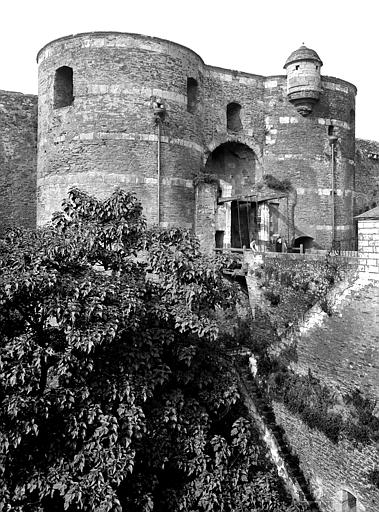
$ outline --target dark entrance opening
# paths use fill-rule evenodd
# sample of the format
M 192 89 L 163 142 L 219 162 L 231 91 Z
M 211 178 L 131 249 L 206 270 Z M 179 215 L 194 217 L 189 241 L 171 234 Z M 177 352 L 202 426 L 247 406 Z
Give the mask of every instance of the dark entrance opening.
M 257 238 L 256 209 L 255 204 L 248 201 L 231 201 L 231 248 L 242 248 L 244 247 L 249 248 L 252 238 Z
M 224 231 L 216 231 L 215 234 L 215 247 L 219 249 L 223 248 L 224 242 Z
M 220 241 L 224 236 L 223 231 L 215 233 L 215 237 L 216 247 L 221 244 L 235 248 L 249 247 L 252 236 L 257 233 L 256 222 L 256 204 L 248 200 L 248 196 L 252 193 L 255 182 L 256 158 L 255 153 L 245 144 L 233 141 L 221 144 L 210 154 L 206 163 L 205 171 L 216 176 L 218 180 L 221 193 L 219 197 L 220 203 L 224 197 L 231 211 L 227 218 L 227 222 L 231 224 L 226 226 L 224 232 L 228 233 L 228 239 Z M 229 228 L 230 230 L 230 240 L 229 237 Z M 219 226 L 221 230 L 223 226 Z
M 231 195 L 243 194 L 248 195 L 255 182 L 255 178 L 256 158 L 254 153 L 247 145 L 236 142 L 227 142 L 217 147 L 209 156 L 205 168 L 210 174 L 215 174 L 220 179 L 232 186 Z
M 311 249 L 313 245 L 313 238 L 308 236 L 303 236 L 295 239 L 294 244 L 293 246 L 296 248 L 300 248 L 301 245 L 303 245 L 304 250 Z
M 271 238 L 274 234 L 279 234 L 278 232 L 279 218 L 279 203 L 269 203 L 270 222 L 269 229 L 269 234 Z

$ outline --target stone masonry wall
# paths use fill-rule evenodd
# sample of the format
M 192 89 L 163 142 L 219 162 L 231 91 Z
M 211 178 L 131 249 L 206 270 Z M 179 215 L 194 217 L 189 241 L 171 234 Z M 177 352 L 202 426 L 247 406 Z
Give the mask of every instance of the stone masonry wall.
M 217 192 L 215 184 L 200 183 L 196 188 L 196 203 L 195 226 L 195 231 L 197 234 L 200 244 L 201 250 L 205 253 L 214 254 L 215 240 L 215 217 L 211 212 L 215 211 L 216 198 Z M 201 229 L 197 228 L 201 225 Z
M 319 247 L 329 247 L 332 239 L 331 152 L 328 136 L 330 128 L 338 138 L 335 161 L 335 209 L 336 239 L 349 240 L 354 237 L 352 216 L 354 191 L 355 87 L 347 82 L 329 77 L 322 79 L 323 93 L 312 115 L 306 118 L 302 117 L 287 99 L 287 82 L 284 76 L 261 77 L 218 68 L 209 68 L 205 78 L 204 115 L 204 133 L 206 148 L 205 161 L 209 152 L 226 142 L 239 142 L 248 146 L 256 154 L 256 181 L 264 174 L 271 174 L 281 179 L 289 179 L 295 188 L 297 200 L 295 207 L 295 236 L 312 236 L 317 242 Z M 242 129 L 237 132 L 228 132 L 226 122 L 227 105 L 231 102 L 240 103 Z M 288 213 L 286 200 L 281 200 L 279 211 L 279 231 L 286 234 Z
M 265 77 L 219 68 L 207 66 L 204 82 L 204 122 L 203 133 L 206 150 L 205 161 L 211 151 L 221 144 L 227 142 L 239 142 L 248 146 L 255 154 L 258 166 L 258 178 L 263 174 L 262 161 L 265 133 L 264 120 L 265 110 L 264 91 Z M 237 103 L 241 106 L 240 115 L 242 127 L 238 132 L 227 131 L 227 105 L 231 103 Z
M 359 389 L 365 397 L 369 397 L 378 403 L 379 399 L 379 287 L 371 285 L 361 286 L 355 285 L 332 316 L 315 311 L 308 327 L 303 327 L 296 343 L 297 361 L 293 366 L 295 372 L 306 375 L 309 371 L 326 386 L 338 394 L 352 393 L 355 389 Z M 347 490 L 357 498 L 357 512 L 376 512 L 379 501 L 379 490 L 369 482 L 369 472 L 379 467 L 379 453 L 375 444 L 366 446 L 353 444 L 345 439 L 334 444 L 318 431 L 307 427 L 300 419 L 286 409 L 282 404 L 275 403 L 274 410 L 277 421 L 283 428 L 292 448 L 299 458 L 301 467 L 320 506 L 321 512 L 344 512 L 342 505 L 342 493 Z
M 298 359 L 296 367 L 299 372 L 306 374 L 309 368 L 325 384 L 331 386 L 342 393 L 347 393 L 358 387 L 366 396 L 379 400 L 379 300 L 379 287 L 369 284 L 365 286 L 353 287 L 350 292 L 338 307 L 336 312 L 331 316 L 320 314 L 311 328 L 305 328 L 297 340 L 297 349 Z
M 312 309 L 301 324 L 299 332 L 293 334 L 292 342 L 296 343 L 296 362 L 292 363 L 293 371 L 306 376 L 309 371 L 320 381 L 339 396 L 352 393 L 357 389 L 374 402 L 379 403 L 379 288 L 368 272 L 367 263 L 369 256 L 379 240 L 379 220 L 359 218 L 360 245 L 359 258 L 335 258 L 349 264 L 351 268 L 346 280 L 333 291 L 334 304 L 332 316 L 327 314 L 317 307 Z M 345 439 L 335 445 L 319 431 L 311 429 L 281 404 L 275 402 L 274 409 L 277 422 L 282 426 L 293 450 L 299 457 L 301 467 L 323 512 L 345 512 L 342 507 L 343 491 L 348 491 L 357 498 L 357 512 L 376 512 L 379 501 L 379 490 L 370 483 L 368 476 L 370 471 L 379 467 L 379 453 L 376 446 L 354 445 Z M 312 262 L 311 258 L 321 259 L 326 256 L 310 254 L 301 255 L 295 254 L 257 253 L 246 251 L 243 264 L 248 265 L 247 281 L 252 309 L 258 305 L 264 308 L 264 302 L 254 270 L 268 258 L 285 258 L 297 262 L 302 259 Z M 370 268 L 379 275 L 379 264 Z M 373 213 L 368 212 L 362 215 L 375 216 L 376 208 Z
M 353 238 L 352 214 L 354 183 L 355 98 L 356 90 L 354 86 L 344 81 L 328 77 L 322 77 L 323 92 L 311 115 L 307 117 L 301 116 L 287 99 L 286 81 L 285 77 L 273 77 L 266 88 L 265 102 L 267 107 L 265 120 L 266 130 L 266 144 L 264 154 L 264 162 L 265 172 L 281 179 L 289 179 L 296 190 L 297 200 L 295 207 L 295 237 L 309 236 L 315 239 L 317 247 L 330 247 L 332 238 L 331 151 L 328 136 L 329 132 L 338 137 L 335 159 L 335 211 L 336 239 L 344 240 Z M 287 214 L 285 201 L 280 202 L 280 218 L 286 220 Z M 284 235 L 287 230 L 282 221 L 278 228 Z
M 352 216 L 354 182 L 355 86 L 329 76 L 323 80 L 324 93 L 312 116 L 305 118 L 299 115 L 287 98 L 286 78 L 282 76 L 264 77 L 216 68 L 209 68 L 205 78 L 204 115 L 204 133 L 207 152 L 204 158 L 219 145 L 228 142 L 239 142 L 248 146 L 256 154 L 256 181 L 264 174 L 272 174 L 280 179 L 289 179 L 295 188 L 297 200 L 295 207 L 295 236 L 312 236 L 322 248 L 330 246 L 332 234 L 331 161 L 331 152 L 328 136 L 330 125 L 338 139 L 336 154 L 335 183 L 335 210 L 336 238 L 340 240 L 351 239 L 354 235 Z M 226 122 L 227 105 L 231 102 L 240 103 L 242 129 L 237 132 L 228 132 Z M 287 235 L 287 202 L 281 199 L 279 213 L 279 230 Z M 246 195 L 251 191 L 246 189 Z
M 361 266 L 368 256 L 367 249 L 372 247 L 360 243 L 358 273 L 359 279 L 336 289 L 334 294 L 335 300 L 334 310 L 331 316 L 315 309 L 301 328 L 296 338 L 297 361 L 293 365 L 294 372 L 307 375 L 309 371 L 326 386 L 338 395 L 350 394 L 358 388 L 363 395 L 378 403 L 379 399 L 379 288 L 373 280 L 370 284 L 367 268 Z M 370 483 L 368 473 L 379 466 L 379 452 L 374 444 L 365 447 L 343 440 L 336 444 L 331 443 L 322 433 L 310 429 L 281 404 L 276 404 L 274 408 L 277 419 L 284 429 L 293 449 L 299 457 L 304 473 L 309 480 L 323 512 L 344 512 L 342 505 L 344 490 L 349 492 L 357 498 L 357 512 L 376 512 L 379 499 L 379 490 Z M 363 221 L 359 221 L 359 238 L 365 240 L 372 235 L 372 226 L 368 227 L 367 232 L 361 229 Z M 379 275 L 379 266 L 375 270 Z
M 277 422 L 284 428 L 287 438 L 299 457 L 301 468 L 319 505 L 322 512 L 346 512 L 342 507 L 342 491 L 346 490 L 357 498 L 357 507 L 356 512 L 378 512 L 379 492 L 368 480 L 368 472 L 379 465 L 379 455 L 375 445 L 364 446 L 354 446 L 345 440 L 335 445 L 321 433 L 308 427 L 297 417 L 291 413 L 281 403 L 274 403 L 274 410 Z
M 34 228 L 36 224 L 36 167 L 37 111 L 37 97 L 32 95 L 24 95 L 20 93 L 0 91 L 0 234 L 7 228 L 14 226 L 23 226 L 29 228 Z

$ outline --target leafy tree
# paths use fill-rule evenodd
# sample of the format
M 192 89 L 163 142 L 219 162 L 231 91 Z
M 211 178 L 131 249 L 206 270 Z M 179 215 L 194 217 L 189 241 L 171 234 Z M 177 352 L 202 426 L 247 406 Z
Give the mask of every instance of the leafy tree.
M 237 300 L 236 290 L 221 277 L 222 260 L 202 257 L 196 240 L 189 232 L 180 230 L 147 230 L 140 204 L 134 195 L 119 190 L 102 202 L 74 188 L 48 227 L 35 232 L 12 230 L 0 243 L 0 509 L 21 512 L 76 510 L 145 512 L 152 511 L 274 511 L 293 510 L 265 456 L 256 433 L 240 400 L 230 349 L 236 344 L 232 327 L 229 333 L 220 333 L 220 316 L 227 310 L 229 318 Z

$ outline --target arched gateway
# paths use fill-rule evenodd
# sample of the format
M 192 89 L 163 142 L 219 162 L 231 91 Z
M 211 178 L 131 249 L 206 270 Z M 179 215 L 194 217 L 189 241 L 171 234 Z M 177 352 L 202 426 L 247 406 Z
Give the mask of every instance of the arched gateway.
M 241 248 L 249 245 L 250 241 L 257 232 L 257 204 L 251 199 L 256 179 L 257 158 L 253 150 L 245 144 L 233 140 L 219 145 L 209 154 L 205 167 L 205 172 L 215 178 L 214 191 L 216 198 L 213 214 L 215 218 L 214 241 L 217 248 L 227 247 Z

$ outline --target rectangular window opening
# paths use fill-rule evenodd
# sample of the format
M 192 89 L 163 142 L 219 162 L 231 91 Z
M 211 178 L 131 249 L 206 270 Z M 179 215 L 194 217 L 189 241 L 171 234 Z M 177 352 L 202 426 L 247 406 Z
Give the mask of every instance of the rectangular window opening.
M 54 80 L 54 108 L 60 108 L 71 105 L 74 101 L 73 90 L 73 68 L 66 66 L 62 66 L 56 70 Z

